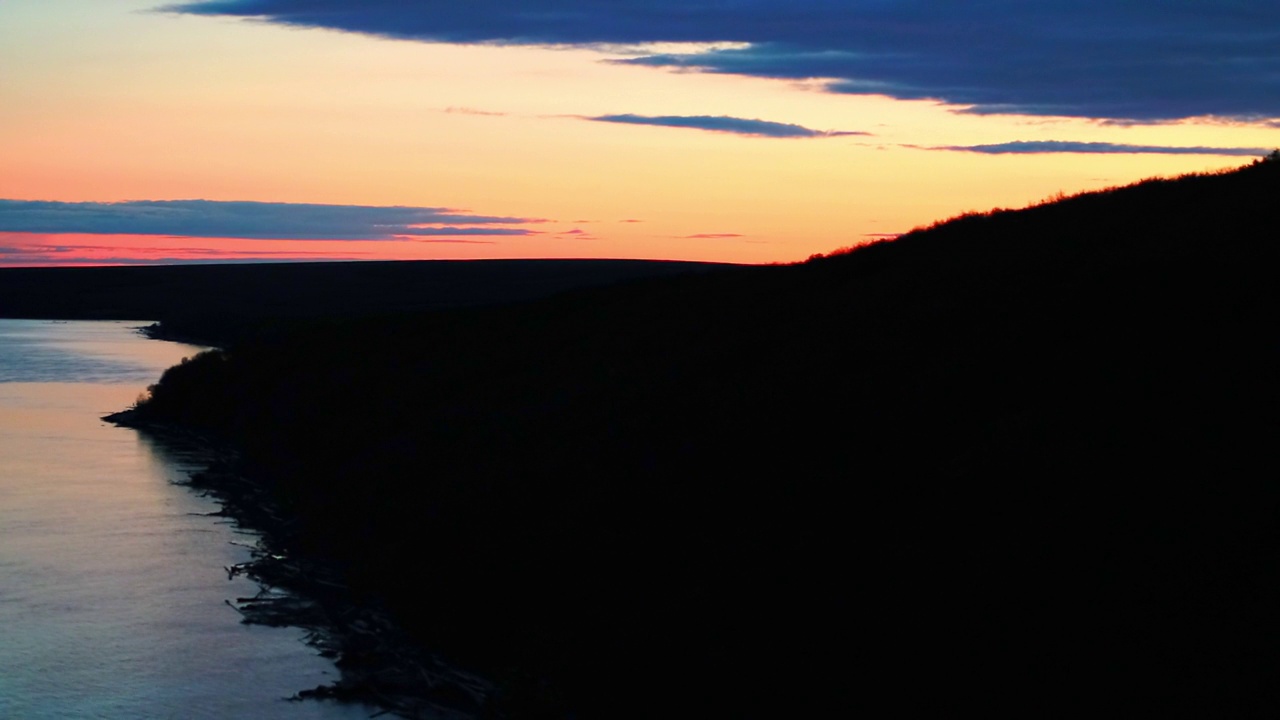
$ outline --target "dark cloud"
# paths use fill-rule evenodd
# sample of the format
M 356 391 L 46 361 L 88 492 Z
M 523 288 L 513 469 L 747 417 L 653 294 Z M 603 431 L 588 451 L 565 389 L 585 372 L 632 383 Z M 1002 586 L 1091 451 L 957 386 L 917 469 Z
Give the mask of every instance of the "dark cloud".
M 921 149 L 967 152 L 987 154 L 1033 154 L 1056 153 L 1087 154 L 1154 154 L 1187 155 L 1248 156 L 1260 157 L 1267 154 L 1268 150 L 1257 148 L 1158 146 L 1123 144 L 1100 142 L 1044 141 L 1014 141 L 1005 143 L 963 146 L 942 146 L 926 147 Z
M 134 201 L 114 203 L 0 200 L 0 232 L 120 234 L 259 239 L 384 240 L 398 237 L 449 236 L 513 236 L 534 234 L 529 229 L 491 226 L 535 223 L 541 221 L 524 218 L 471 215 L 443 208 L 359 206 L 193 200 L 165 201 Z
M 654 42 L 736 42 L 747 46 L 683 54 L 641 55 L 620 62 L 774 78 L 823 80 L 835 92 L 881 94 L 904 99 L 935 99 L 981 113 L 1060 115 L 1134 121 L 1159 121 L 1210 115 L 1248 121 L 1280 119 L 1280 4 L 1269 0 L 982 0 L 946 3 L 929 0 L 482 0 L 450 3 L 408 3 L 401 0 L 211 0 L 170 5 L 165 9 L 188 13 L 255 17 L 286 25 L 330 28 L 396 38 L 455 43 L 633 45 Z
M 629 124 L 652 125 L 679 128 L 688 128 L 754 137 L 783 138 L 813 138 L 868 134 L 861 132 L 835 131 L 820 131 L 793 124 L 725 116 L 645 116 L 630 114 L 616 114 L 584 118 L 593 121 Z

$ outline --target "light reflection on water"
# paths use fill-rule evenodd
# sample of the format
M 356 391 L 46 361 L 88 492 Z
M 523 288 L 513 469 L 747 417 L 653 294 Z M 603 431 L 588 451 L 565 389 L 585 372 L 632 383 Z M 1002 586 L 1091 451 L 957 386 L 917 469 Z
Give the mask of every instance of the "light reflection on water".
M 227 581 L 223 566 L 246 560 L 246 551 L 229 543 L 247 540 L 228 525 L 202 514 L 218 509 L 214 503 L 174 484 L 191 465 L 133 431 L 106 424 L 99 416 L 128 406 L 164 369 L 198 348 L 148 340 L 131 330 L 138 324 L 0 320 L 0 718 L 365 718 L 370 709 L 309 702 L 292 704 L 281 699 L 337 677 L 334 667 L 300 642 L 301 631 L 243 626 L 224 600 L 257 591 L 246 579 Z

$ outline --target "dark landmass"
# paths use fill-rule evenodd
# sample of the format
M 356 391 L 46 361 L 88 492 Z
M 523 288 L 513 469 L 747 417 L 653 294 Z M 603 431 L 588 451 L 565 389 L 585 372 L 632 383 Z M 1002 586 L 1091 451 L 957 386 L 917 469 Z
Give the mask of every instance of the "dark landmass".
M 218 346 L 276 332 L 278 326 L 296 326 L 309 319 L 345 319 L 527 301 L 578 288 L 725 267 L 715 263 L 621 260 L 496 260 L 488 261 L 431 261 L 255 264 L 61 268 L 0 268 L 0 318 L 155 320 L 161 323 L 167 337 Z
M 1218 715 L 1273 706 L 1280 665 L 1280 257 L 1275 210 L 1280 163 L 1275 157 L 1232 172 L 1150 181 L 1021 210 L 967 215 L 895 240 L 793 266 L 746 267 L 581 291 L 537 302 L 277 330 L 169 370 L 135 416 L 215 435 L 241 450 L 243 472 L 290 519 L 283 540 L 298 552 L 325 558 L 358 600 L 383 607 L 416 643 L 488 678 L 498 689 L 479 712 L 508 717 L 747 716 L 938 715 L 967 710 L 1043 715 L 1103 712 Z

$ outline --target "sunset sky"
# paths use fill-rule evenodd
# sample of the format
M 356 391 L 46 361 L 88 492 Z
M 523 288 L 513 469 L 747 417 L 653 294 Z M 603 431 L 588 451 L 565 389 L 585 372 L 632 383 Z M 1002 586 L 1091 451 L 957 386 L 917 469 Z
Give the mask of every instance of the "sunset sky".
M 451 3 L 374 0 L 228 0 L 163 4 L 163 0 L 3 0 L 0 4 L 0 265 L 329 259 L 590 257 L 785 262 L 891 235 L 964 211 L 1023 206 L 1054 194 L 1123 184 L 1147 177 L 1234 167 L 1280 145 L 1280 3 L 1260 1 L 1112 0 L 943 2 L 920 0 L 483 0 Z

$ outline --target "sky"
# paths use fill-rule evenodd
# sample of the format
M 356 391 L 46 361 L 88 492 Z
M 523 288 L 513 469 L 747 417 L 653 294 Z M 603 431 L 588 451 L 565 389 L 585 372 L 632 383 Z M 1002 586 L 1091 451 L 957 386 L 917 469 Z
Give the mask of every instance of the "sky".
M 576 257 L 674 259 L 753 263 L 789 262 L 898 234 L 959 213 L 1022 206 L 1056 195 L 1244 164 L 1280 145 L 1280 3 L 1251 0 L 971 0 L 477 0 L 451 3 L 402 0 L 2 0 L 0 4 L 0 266 L 318 260 Z

